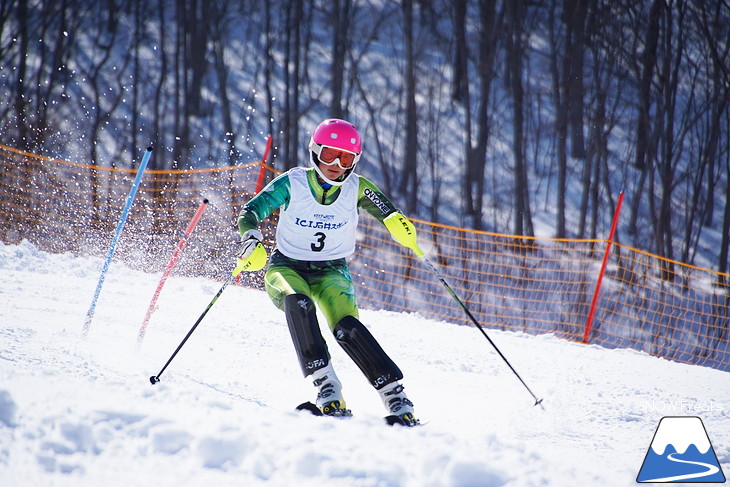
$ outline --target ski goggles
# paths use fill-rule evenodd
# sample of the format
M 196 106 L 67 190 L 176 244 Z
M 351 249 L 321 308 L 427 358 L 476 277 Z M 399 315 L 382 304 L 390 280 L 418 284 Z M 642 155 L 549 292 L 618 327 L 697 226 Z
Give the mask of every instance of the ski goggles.
M 359 155 L 345 150 L 330 147 L 325 145 L 319 146 L 315 146 L 313 149 L 322 163 L 329 166 L 336 164 L 341 168 L 346 170 L 352 168 L 359 158 Z

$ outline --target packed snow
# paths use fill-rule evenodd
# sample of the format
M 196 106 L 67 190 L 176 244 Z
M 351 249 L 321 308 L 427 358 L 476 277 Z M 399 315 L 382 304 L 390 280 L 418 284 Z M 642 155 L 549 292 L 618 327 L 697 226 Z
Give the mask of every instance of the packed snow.
M 83 324 L 102 268 L 102 259 L 45 253 L 25 241 L 17 245 L 0 244 L 0 486 L 324 486 L 633 486 L 660 419 L 665 416 L 700 416 L 725 474 L 730 474 L 730 374 L 713 369 L 675 363 L 630 350 L 608 350 L 551 337 L 486 330 L 537 396 L 544 398 L 544 408 L 534 407 L 532 397 L 476 329 L 388 311 L 362 310 L 361 318 L 406 375 L 403 382 L 423 425 L 415 428 L 385 425 L 382 402 L 357 368 L 324 330 L 353 418 L 323 418 L 293 411 L 298 403 L 314 399 L 314 387 L 301 376 L 283 313 L 275 308 L 262 291 L 229 285 L 155 386 L 150 383 L 224 282 L 172 276 L 165 285 L 141 346 L 136 343 L 139 328 L 162 272 L 136 271 L 116 261 L 110 266 L 88 336 L 83 336 Z

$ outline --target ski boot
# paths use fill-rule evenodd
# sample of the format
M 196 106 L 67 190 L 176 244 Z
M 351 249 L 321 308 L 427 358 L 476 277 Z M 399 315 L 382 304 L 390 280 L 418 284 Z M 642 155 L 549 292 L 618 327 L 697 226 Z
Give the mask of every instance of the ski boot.
M 315 405 L 319 408 L 323 415 L 341 417 L 347 417 L 352 416 L 351 411 L 347 408 L 341 391 L 342 387 L 332 367 L 329 363 L 326 367 L 315 372 L 315 377 L 313 382 L 314 386 L 319 388 Z
M 398 424 L 409 427 L 417 426 L 420 422 L 414 415 L 413 403 L 407 398 L 404 392 L 404 387 L 396 381 L 379 391 L 384 404 L 390 415 L 385 418 L 387 423 L 390 425 Z

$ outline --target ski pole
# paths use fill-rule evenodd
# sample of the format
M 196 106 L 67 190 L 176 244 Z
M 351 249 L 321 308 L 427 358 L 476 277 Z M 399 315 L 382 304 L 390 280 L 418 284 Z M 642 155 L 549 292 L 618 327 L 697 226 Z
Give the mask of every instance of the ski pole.
M 426 257 L 422 257 L 422 259 L 428 266 L 443 285 L 472 322 L 492 346 L 527 390 L 535 401 L 534 406 L 539 405 L 544 409 L 542 403 L 543 399 L 538 399 L 532 391 L 492 340 L 485 331 L 481 325 L 472 314 L 466 306 L 447 282 L 436 267 Z
M 236 277 L 243 269 L 237 266 L 222 286 L 195 323 L 181 342 L 168 360 L 157 375 L 153 375 L 149 379 L 152 385 L 153 385 L 160 381 L 160 376 L 165 370 L 181 349 L 211 308 L 226 288 Z

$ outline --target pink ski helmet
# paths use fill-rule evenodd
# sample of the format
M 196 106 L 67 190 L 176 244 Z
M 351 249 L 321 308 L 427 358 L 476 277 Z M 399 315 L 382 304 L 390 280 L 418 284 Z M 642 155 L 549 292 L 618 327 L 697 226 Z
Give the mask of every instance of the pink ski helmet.
M 361 155 L 361 141 L 359 133 L 354 125 L 344 120 L 338 119 L 327 119 L 320 123 L 312 134 L 309 145 L 310 151 L 310 161 L 321 178 L 330 184 L 341 186 L 353 171 Z M 336 181 L 328 179 L 319 168 L 319 163 L 330 164 L 337 164 L 347 171 Z M 340 157 L 335 156 L 338 151 L 345 151 Z M 335 154 L 334 158 L 331 154 Z

